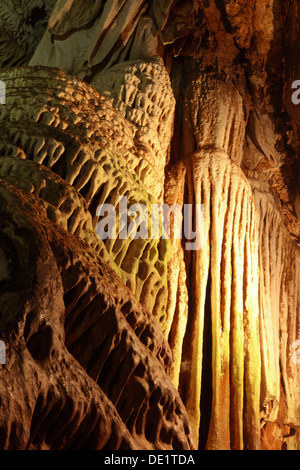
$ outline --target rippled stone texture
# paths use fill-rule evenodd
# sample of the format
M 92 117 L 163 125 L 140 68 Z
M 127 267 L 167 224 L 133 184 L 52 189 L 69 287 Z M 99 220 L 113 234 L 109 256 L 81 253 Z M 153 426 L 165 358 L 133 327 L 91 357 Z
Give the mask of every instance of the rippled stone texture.
M 11 0 L 0 6 L 0 67 L 0 77 L 7 87 L 7 104 L 0 107 L 1 250 L 0 255 L 0 339 L 7 342 L 7 364 L 1 367 L 0 445 L 4 448 L 215 449 L 300 449 L 300 387 L 297 343 L 300 339 L 300 279 L 299 106 L 292 103 L 292 83 L 300 78 L 297 56 L 299 8 L 295 1 L 247 0 L 119 0 L 107 1 L 59 0 L 55 2 Z M 204 204 L 201 250 L 188 251 L 171 226 L 171 239 L 148 240 L 100 240 L 96 234 L 98 205 L 108 202 L 118 209 L 120 195 L 149 209 L 154 204 Z M 17 399 L 12 392 L 14 386 L 23 391 Z

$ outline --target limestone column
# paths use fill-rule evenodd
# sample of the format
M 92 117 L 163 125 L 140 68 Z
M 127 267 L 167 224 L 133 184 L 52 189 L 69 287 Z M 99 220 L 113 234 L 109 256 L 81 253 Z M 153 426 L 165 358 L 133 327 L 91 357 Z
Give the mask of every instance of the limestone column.
M 259 447 L 260 355 L 258 286 L 259 278 L 258 255 L 258 216 L 250 185 L 239 166 L 242 160 L 245 129 L 242 99 L 233 86 L 217 77 L 200 73 L 186 92 L 184 108 L 184 152 L 186 156 L 183 161 L 186 168 L 186 186 L 184 202 L 204 205 L 204 224 L 202 228 L 202 248 L 185 254 L 185 260 L 189 298 L 188 302 L 189 312 L 182 340 L 182 352 L 180 359 L 179 389 L 188 411 L 196 439 L 208 449 L 254 449 Z

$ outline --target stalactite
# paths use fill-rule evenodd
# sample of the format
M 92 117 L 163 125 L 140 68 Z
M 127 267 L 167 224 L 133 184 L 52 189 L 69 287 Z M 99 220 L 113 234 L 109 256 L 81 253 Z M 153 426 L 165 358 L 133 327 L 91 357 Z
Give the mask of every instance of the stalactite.
M 186 169 L 186 195 L 183 202 L 193 204 L 203 204 L 204 212 L 201 249 L 194 252 L 185 253 L 185 268 L 188 275 L 187 284 L 188 294 L 188 317 L 181 336 L 182 346 L 176 343 L 177 353 L 174 361 L 180 362 L 179 388 L 187 408 L 196 438 L 200 446 L 208 449 L 221 448 L 230 449 L 259 448 L 259 409 L 260 363 L 258 291 L 258 216 L 249 183 L 239 166 L 242 160 L 242 146 L 245 133 L 244 114 L 241 97 L 232 85 L 215 76 L 203 74 L 200 70 L 185 93 L 184 150 L 186 157 L 182 161 Z
M 187 275 L 185 267 L 184 254 L 184 250 L 182 246 L 182 242 L 180 238 L 174 239 L 175 221 L 175 215 L 174 213 L 173 224 L 171 221 L 170 228 L 171 250 L 172 254 L 168 264 L 168 298 L 166 312 L 166 325 L 165 334 L 169 339 L 173 355 L 173 362 L 170 375 L 175 386 L 178 389 L 181 364 L 183 341 L 188 319 L 188 302 Z M 181 162 L 177 165 L 172 167 L 166 174 L 164 201 L 170 207 L 177 205 L 182 208 L 184 199 L 186 168 Z
M 300 277 L 299 108 L 294 82 L 298 83 L 297 41 L 300 10 L 295 0 L 7 0 L 0 3 L 0 72 L 1 84 L 0 123 L 0 346 L 5 346 L 6 365 L 0 362 L 0 449 L 144 449 L 167 450 L 212 449 L 299 449 L 300 441 Z M 146 234 L 141 239 L 118 233 L 119 228 L 148 226 L 154 209 L 159 237 Z M 116 232 L 103 240 L 98 237 L 102 203 L 112 210 Z M 171 214 L 171 241 L 162 228 L 159 203 L 184 215 L 179 221 Z M 201 245 L 189 250 L 186 206 L 193 207 L 191 228 Z M 120 219 L 121 197 L 138 207 L 135 215 Z M 137 216 L 143 205 L 148 215 Z M 197 210 L 202 204 L 205 217 Z
M 292 360 L 293 350 L 293 345 L 299 336 L 299 319 L 293 313 L 299 309 L 300 290 L 299 265 L 300 253 L 296 245 L 292 241 L 284 225 L 278 208 L 278 204 L 274 198 L 267 182 L 263 184 L 254 179 L 250 179 L 255 200 L 260 216 L 259 234 L 260 288 L 260 336 L 262 356 L 261 410 L 261 418 L 263 422 L 274 422 L 279 419 L 281 394 L 281 387 L 284 387 L 286 405 L 285 416 L 285 422 L 296 428 L 299 424 L 299 396 L 300 388 L 297 379 L 297 363 Z
M 200 413 L 200 400 L 207 392 L 202 381 L 203 354 L 210 356 L 212 381 L 211 411 L 206 449 L 220 448 L 227 449 L 259 448 L 259 406 L 260 366 L 258 323 L 259 319 L 258 300 L 258 240 L 257 236 L 258 220 L 254 201 L 249 184 L 240 169 L 224 154 L 210 154 L 199 151 L 190 157 L 187 164 L 188 182 L 192 185 L 189 192 L 196 204 L 204 204 L 205 215 L 201 250 L 195 251 L 187 264 L 187 271 L 194 274 L 189 281 L 190 303 L 188 323 L 183 341 L 182 366 L 178 389 L 183 391 L 184 400 L 192 423 L 195 435 L 199 437 Z M 211 330 L 206 332 L 212 339 L 211 350 L 205 350 L 203 340 L 203 330 L 209 326 Z

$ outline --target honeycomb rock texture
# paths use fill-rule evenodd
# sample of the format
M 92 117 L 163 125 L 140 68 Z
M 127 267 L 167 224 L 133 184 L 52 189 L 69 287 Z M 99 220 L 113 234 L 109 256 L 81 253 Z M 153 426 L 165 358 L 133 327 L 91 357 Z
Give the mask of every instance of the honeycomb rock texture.
M 136 203 L 144 204 L 151 213 L 150 203 L 157 202 L 148 193 L 140 178 L 145 171 L 144 162 L 139 162 L 136 156 L 137 152 L 128 124 L 120 114 L 112 108 L 105 98 L 101 98 L 93 88 L 76 79 L 70 79 L 75 84 L 70 83 L 66 75 L 55 70 L 39 69 L 38 75 L 33 68 L 22 68 L 0 73 L 1 78 L 7 85 L 6 106 L 0 109 L 4 136 L 1 144 L 5 158 L 1 159 L 1 176 L 13 182 L 17 180 L 19 185 L 31 192 L 44 201 L 49 218 L 62 226 L 71 233 L 77 235 L 90 244 L 112 265 L 139 300 L 164 321 L 167 293 L 166 278 L 169 240 L 142 240 L 126 239 L 106 240 L 106 245 L 96 234 L 97 220 L 96 211 L 101 204 L 110 203 L 117 207 L 121 196 L 127 197 L 129 205 Z M 87 112 L 92 103 L 96 103 L 95 118 Z M 43 84 L 43 79 L 53 83 L 50 94 Z M 107 128 L 111 120 L 115 123 L 113 128 Z M 32 92 L 37 97 L 33 103 Z M 22 96 L 21 105 L 17 100 Z
M 99 449 L 108 450 L 300 450 L 300 69 L 298 56 L 300 8 L 296 0 L 50 0 L 8 0 L 0 4 L 0 348 L 4 343 L 5 355 L 0 353 L 0 450 L 36 450 Z
M 1 449 L 138 449 L 170 449 L 174 447 L 187 450 L 193 447 L 193 439 L 186 411 L 178 393 L 167 376 L 171 363 L 171 352 L 158 323 L 139 304 L 117 276 L 86 244 L 48 220 L 46 211 L 35 196 L 1 179 L 1 267 L 9 258 L 14 261 L 2 274 L 5 289 L 1 293 L 1 328 L 4 340 L 9 346 L 7 353 L 7 364 L 0 369 L 8 391 L 16 388 L 21 391 L 16 395 L 5 394 L 1 403 Z
M 137 146 L 145 148 L 145 154 L 144 158 L 148 165 L 145 167 L 143 181 L 149 191 L 161 201 L 163 200 L 164 182 L 164 170 L 172 137 L 175 107 L 175 101 L 168 74 L 161 59 L 156 60 L 127 62 L 124 64 L 116 65 L 94 77 L 91 83 L 98 91 L 110 100 L 114 108 L 118 109 L 136 130 L 134 140 Z

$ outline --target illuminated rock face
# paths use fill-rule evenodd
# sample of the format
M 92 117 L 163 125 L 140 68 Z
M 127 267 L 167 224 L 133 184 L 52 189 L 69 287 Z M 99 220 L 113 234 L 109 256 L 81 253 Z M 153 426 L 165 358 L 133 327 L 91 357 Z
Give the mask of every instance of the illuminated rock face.
M 158 323 L 136 300 L 114 272 L 104 263 L 88 245 L 49 220 L 45 208 L 39 198 L 3 179 L 1 183 L 1 267 L 10 260 L 6 272 L 2 269 L 2 280 L 6 288 L 1 294 L 1 328 L 3 340 L 7 346 L 6 363 L 1 369 L 1 449 L 185 449 L 194 448 L 193 439 L 187 415 L 179 395 L 167 375 L 171 365 L 171 352 Z
M 281 37 L 290 45 L 299 13 L 292 14 L 288 2 L 220 2 L 182 1 L 66 1 L 48 2 L 19 0 L 16 10 L 0 7 L 0 22 L 4 22 L 5 55 L 0 47 L 1 78 L 6 87 L 6 105 L 0 105 L 1 136 L 0 143 L 0 340 L 6 344 L 6 364 L 0 365 L 0 449 L 299 449 L 300 408 L 299 349 L 300 331 L 300 284 L 299 171 L 296 154 L 299 144 L 297 113 L 288 100 L 287 84 L 282 85 L 282 76 L 297 80 L 290 55 L 283 71 Z M 97 234 L 101 204 L 110 204 L 117 215 L 121 197 L 127 197 L 128 205 L 141 204 L 150 212 L 158 204 L 177 205 L 183 212 L 186 204 L 192 206 L 195 225 L 197 204 L 204 207 L 200 249 L 187 250 L 185 240 L 177 239 L 171 223 L 171 237 L 133 239 L 129 237 L 101 240 Z M 23 15 L 28 16 L 27 27 L 20 33 Z M 286 27 L 279 26 L 278 17 L 289 19 Z M 117 230 L 122 220 L 116 216 Z M 29 32 L 36 25 L 34 38 Z
M 10 181 L 15 182 L 41 199 L 47 208 L 48 217 L 69 232 L 78 236 L 91 245 L 95 250 L 119 275 L 131 289 L 138 300 L 164 322 L 167 294 L 167 260 L 170 255 L 169 240 L 108 240 L 104 243 L 96 234 L 97 220 L 97 208 L 105 202 L 117 207 L 120 196 L 127 196 L 129 206 L 135 203 L 144 204 L 151 211 L 151 204 L 158 202 L 149 193 L 141 180 L 145 170 L 134 142 L 134 136 L 127 121 L 102 97 L 91 87 L 78 80 L 52 70 L 40 69 L 38 75 L 31 68 L 22 68 L 2 73 L 2 79 L 7 85 L 7 104 L 0 109 L 4 135 L 2 142 L 4 157 L 1 161 L 1 175 Z M 52 83 L 51 91 L 44 88 L 41 79 Z M 22 104 L 18 101 L 22 94 Z M 32 92 L 36 97 L 33 103 Z
M 189 312 L 194 317 L 190 332 L 187 328 L 183 343 L 181 359 L 185 367 L 179 375 L 179 387 L 189 391 L 184 395 L 195 433 L 200 425 L 201 412 L 206 413 L 205 408 L 212 408 L 206 446 L 212 449 L 253 448 L 259 447 L 259 394 L 260 372 L 259 334 L 258 283 L 258 219 L 253 198 L 249 184 L 238 167 L 224 154 L 199 152 L 192 155 L 187 169 L 193 189 L 193 196 L 196 202 L 204 204 L 204 228 L 202 248 L 193 254 L 187 264 L 187 269 L 194 273 L 188 284 L 191 304 Z M 204 391 L 209 383 L 212 388 L 212 397 L 206 397 Z M 211 382 L 206 379 L 211 368 Z M 199 410 L 202 395 L 204 400 Z M 190 372 L 186 370 L 188 364 Z

